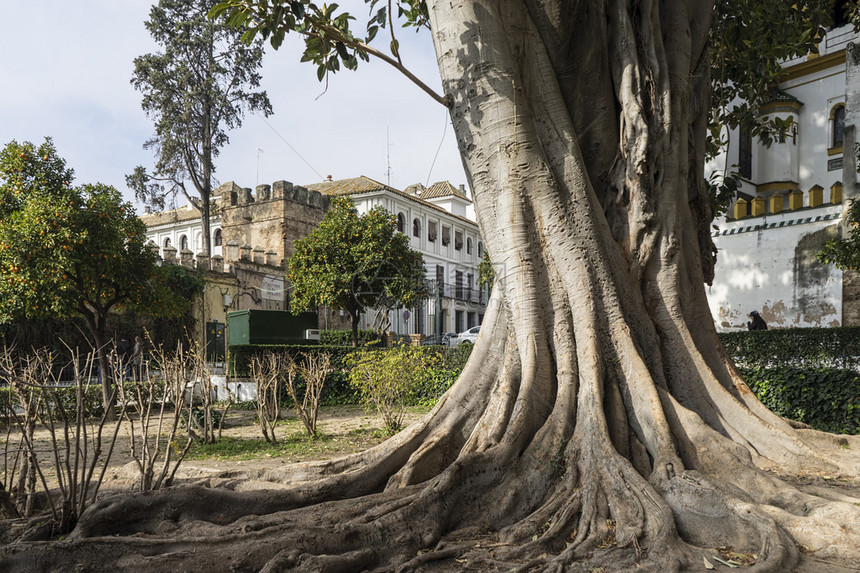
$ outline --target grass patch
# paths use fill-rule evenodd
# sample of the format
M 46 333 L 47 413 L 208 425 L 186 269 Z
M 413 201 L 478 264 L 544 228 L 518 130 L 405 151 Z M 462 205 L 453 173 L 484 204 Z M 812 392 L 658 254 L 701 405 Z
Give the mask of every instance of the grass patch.
M 339 436 L 320 434 L 311 438 L 302 430 L 283 435 L 276 444 L 270 444 L 262 438 L 247 438 L 223 437 L 221 441 L 214 444 L 194 443 L 186 459 L 199 460 L 239 461 L 267 458 L 291 458 L 305 459 L 349 453 L 363 449 L 383 440 L 384 436 L 380 430 L 369 428 L 359 428 Z

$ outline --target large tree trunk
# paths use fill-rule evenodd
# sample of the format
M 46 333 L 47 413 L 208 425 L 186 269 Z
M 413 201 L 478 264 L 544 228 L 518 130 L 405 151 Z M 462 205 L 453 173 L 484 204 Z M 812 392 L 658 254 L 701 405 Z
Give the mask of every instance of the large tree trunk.
M 480 338 L 460 379 L 426 418 L 369 452 L 330 462 L 299 464 L 254 476 L 292 484 L 289 490 L 247 495 L 221 489 L 189 488 L 102 502 L 86 512 L 68 543 L 35 556 L 23 550 L 7 553 L 7 562 L 34 565 L 60 555 L 69 562 L 104 552 L 126 567 L 187 568 L 187 551 L 196 550 L 194 567 L 279 570 L 458 569 L 466 561 L 477 569 L 570 570 L 669 571 L 703 567 L 724 546 L 755 555 L 758 571 L 791 571 L 799 558 L 797 545 L 850 560 L 859 558 L 860 507 L 857 499 L 813 485 L 793 485 L 780 476 L 857 478 L 860 440 L 798 429 L 763 408 L 720 348 L 702 286 L 712 269 L 708 203 L 703 189 L 702 164 L 708 81 L 707 33 L 712 3 L 692 0 L 514 1 L 446 0 L 428 3 L 445 90 L 453 99 L 452 117 L 497 278 Z

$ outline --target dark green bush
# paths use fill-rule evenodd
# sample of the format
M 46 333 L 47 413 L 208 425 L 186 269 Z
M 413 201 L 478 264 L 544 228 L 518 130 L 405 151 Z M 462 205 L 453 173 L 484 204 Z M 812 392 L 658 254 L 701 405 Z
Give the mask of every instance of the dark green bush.
M 860 327 L 843 327 L 841 328 L 795 328 L 721 333 L 719 336 L 729 355 L 734 357 L 739 366 L 747 367 L 792 365 L 796 366 L 854 368 L 860 367 Z
M 348 346 L 352 347 L 352 334 L 351 330 L 323 330 L 320 334 L 320 344 L 331 346 Z M 369 329 L 360 329 L 358 332 L 358 343 L 359 347 L 377 347 L 381 345 L 381 337 L 375 330 Z
M 76 413 L 76 391 L 74 387 L 60 387 L 53 389 L 43 389 L 46 394 L 47 403 L 51 405 L 51 412 L 54 420 L 61 420 L 61 413 L 60 404 L 70 420 L 74 420 Z M 97 385 L 91 385 L 84 388 L 83 401 L 85 419 L 102 418 L 104 411 L 101 387 Z M 0 390 L 0 416 L 5 416 L 18 408 L 20 403 L 15 390 L 3 386 Z
M 474 345 L 470 344 L 461 344 L 454 347 L 444 346 L 438 347 L 442 356 L 444 368 L 449 370 L 456 371 L 458 375 L 463 369 L 472 352 Z
M 854 370 L 817 367 L 806 368 L 790 366 L 741 368 L 747 383 L 764 405 L 778 415 L 805 423 L 819 430 L 836 433 L 860 434 L 860 374 Z
M 101 418 L 104 414 L 104 408 L 102 396 L 102 390 L 100 385 L 89 385 L 84 388 L 83 399 L 84 414 L 86 418 Z M 51 391 L 48 399 L 52 402 L 57 398 L 61 404 L 66 414 L 70 419 L 74 419 L 76 415 L 77 400 L 76 395 L 76 389 L 72 387 L 65 387 Z M 55 415 L 58 419 L 60 415 L 59 410 L 55 408 Z

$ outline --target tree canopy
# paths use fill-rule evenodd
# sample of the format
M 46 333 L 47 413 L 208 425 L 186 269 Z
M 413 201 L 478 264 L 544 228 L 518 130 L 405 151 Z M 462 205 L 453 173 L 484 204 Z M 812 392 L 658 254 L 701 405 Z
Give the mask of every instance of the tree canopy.
M 295 241 L 293 254 L 290 258 L 288 278 L 292 289 L 291 307 L 293 311 L 315 311 L 321 306 L 347 311 L 352 322 L 353 345 L 358 346 L 357 332 L 360 315 L 366 309 L 388 310 L 400 307 L 412 308 L 427 293 L 422 255 L 409 247 L 409 237 L 396 231 L 396 218 L 380 206 L 360 215 L 349 197 L 334 197 L 331 206 L 318 227 L 306 238 Z
M 37 146 L 31 143 L 9 142 L 0 153 L 0 198 L 3 214 L 0 218 L 0 323 L 26 319 L 83 317 L 96 349 L 104 354 L 106 341 L 106 322 L 109 313 L 125 308 L 144 309 L 155 315 L 172 316 L 189 310 L 190 301 L 174 296 L 162 276 L 166 271 L 156 266 L 156 253 L 146 246 L 146 229 L 129 202 L 124 202 L 117 189 L 101 184 L 72 185 L 72 173 L 49 140 Z
M 132 85 L 143 94 L 142 107 L 155 124 L 155 134 L 143 147 L 155 151 L 156 163 L 151 173 L 139 165 L 127 179 L 137 198 L 161 208 L 166 197 L 181 194 L 200 212 L 203 225 L 204 253 L 211 255 L 211 238 L 209 230 L 210 201 L 216 157 L 229 140 L 227 131 L 241 126 L 245 112 L 271 113 L 271 106 L 265 91 L 259 90 L 263 51 L 262 42 L 241 42 L 242 31 L 207 18 L 207 13 L 216 3 L 212 0 L 160 0 L 152 9 L 146 27 L 163 51 L 143 55 L 135 59 Z

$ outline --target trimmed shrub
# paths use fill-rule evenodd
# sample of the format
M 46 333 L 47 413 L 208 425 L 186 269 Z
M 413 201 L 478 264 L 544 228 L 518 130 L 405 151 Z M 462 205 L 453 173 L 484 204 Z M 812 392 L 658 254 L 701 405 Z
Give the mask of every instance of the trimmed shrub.
M 805 423 L 818 430 L 836 433 L 860 434 L 860 375 L 856 370 L 815 367 L 806 368 L 790 366 L 742 368 L 741 371 L 747 383 L 764 405 L 778 415 Z
M 320 334 L 320 344 L 330 346 L 347 346 L 352 347 L 352 334 L 351 330 L 323 330 Z M 360 329 L 358 332 L 358 343 L 359 347 L 376 347 L 381 346 L 382 342 L 380 335 L 375 330 L 369 329 Z
M 742 367 L 775 366 L 791 365 L 801 367 L 823 367 L 856 368 L 860 367 L 860 327 L 843 327 L 841 328 L 797 328 L 721 333 L 719 336 L 729 355 L 734 357 L 738 365 Z
M 382 416 L 386 431 L 392 435 L 401 429 L 406 406 L 415 402 L 417 389 L 432 387 L 433 372 L 441 361 L 439 354 L 420 347 L 406 346 L 398 346 L 384 350 L 367 350 L 355 353 L 349 358 L 352 365 L 349 375 L 349 382 L 358 389 L 362 403 L 368 411 L 376 411 Z

